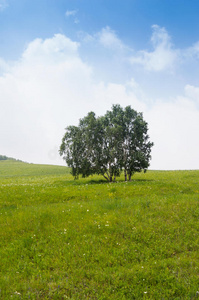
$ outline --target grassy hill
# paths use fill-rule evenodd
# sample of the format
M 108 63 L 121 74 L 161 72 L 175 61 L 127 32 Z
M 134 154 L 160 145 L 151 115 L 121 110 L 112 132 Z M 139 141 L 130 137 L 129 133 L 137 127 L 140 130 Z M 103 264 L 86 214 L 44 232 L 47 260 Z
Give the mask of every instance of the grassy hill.
M 199 293 L 199 187 L 199 171 L 152 171 L 135 175 L 132 182 L 119 181 L 115 183 L 108 183 L 98 176 L 74 181 L 67 167 L 28 164 L 16 161 L 2 160 L 0 166 L 0 299 L 183 299 L 198 299 Z

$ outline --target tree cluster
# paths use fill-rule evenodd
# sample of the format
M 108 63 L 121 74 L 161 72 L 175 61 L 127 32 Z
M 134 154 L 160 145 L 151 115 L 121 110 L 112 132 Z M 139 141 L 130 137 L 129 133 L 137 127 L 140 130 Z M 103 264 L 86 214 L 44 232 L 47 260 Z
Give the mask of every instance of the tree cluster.
M 5 156 L 6 155 L 0 155 L 0 161 L 3 160 L 12 160 L 19 161 L 21 160 L 17 160 L 13 158 Z
M 96 117 L 95 113 L 91 112 L 85 117 L 79 121 L 79 126 L 68 126 L 67 128 L 60 147 L 60 154 L 72 170 L 72 175 L 77 179 L 81 174 L 83 178 L 93 174 L 101 174 L 110 182 L 115 180 L 117 176 L 120 176 L 121 172 L 124 172 L 125 180 L 131 180 L 132 175 L 136 172 L 145 171 L 149 167 L 150 155 L 153 143 L 149 141 L 149 137 L 147 133 L 148 129 L 148 125 L 143 119 L 142 113 L 138 113 L 129 106 L 125 107 L 124 109 L 119 105 L 113 105 L 111 111 L 107 111 L 105 115 L 100 117 Z
M 0 160 L 7 160 L 9 158 L 4 155 L 0 155 Z

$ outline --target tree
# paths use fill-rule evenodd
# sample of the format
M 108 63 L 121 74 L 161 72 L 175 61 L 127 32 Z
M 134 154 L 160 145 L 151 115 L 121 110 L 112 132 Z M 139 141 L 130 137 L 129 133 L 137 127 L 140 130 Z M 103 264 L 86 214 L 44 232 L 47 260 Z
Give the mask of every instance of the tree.
M 149 141 L 149 137 L 147 133 L 148 129 L 148 125 L 143 119 L 142 113 L 138 113 L 129 106 L 127 106 L 124 111 L 124 125 L 123 140 L 123 144 L 122 148 L 123 150 L 122 167 L 124 168 L 125 180 L 126 180 L 128 175 L 130 181 L 132 176 L 135 172 L 139 172 L 142 170 L 146 171 L 149 166 L 150 157 L 151 150 L 153 143 Z
M 132 175 L 136 172 L 145 171 L 149 167 L 150 155 L 153 143 L 149 142 L 149 136 L 147 135 L 148 127 L 147 123 L 144 121 L 142 113 L 138 113 L 129 106 L 124 109 L 119 105 L 113 105 L 111 111 L 107 111 L 105 115 L 97 118 L 93 112 L 88 113 L 88 115 L 82 119 L 80 119 L 79 126 L 70 126 L 66 128 L 66 132 L 62 140 L 62 143 L 60 147 L 60 154 L 64 159 L 68 166 L 72 168 L 72 174 L 76 179 L 80 174 L 84 177 L 94 174 L 102 174 L 109 182 L 113 181 L 124 171 L 125 180 L 131 180 Z

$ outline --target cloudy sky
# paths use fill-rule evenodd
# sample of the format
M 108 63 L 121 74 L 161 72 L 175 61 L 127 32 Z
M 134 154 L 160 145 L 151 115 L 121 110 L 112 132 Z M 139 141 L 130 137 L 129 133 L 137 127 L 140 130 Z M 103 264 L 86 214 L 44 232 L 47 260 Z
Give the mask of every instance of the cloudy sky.
M 150 139 L 155 145 L 152 152 L 151 169 L 199 169 L 199 20 L 199 0 L 47 0 L 0 0 L 0 154 L 9 156 L 33 163 L 64 164 L 58 153 L 65 127 L 78 124 L 79 119 L 85 116 L 89 111 L 93 111 L 98 115 L 103 115 L 114 104 L 119 104 L 124 107 L 129 105 L 136 110 L 143 113 L 144 119 L 148 122 Z

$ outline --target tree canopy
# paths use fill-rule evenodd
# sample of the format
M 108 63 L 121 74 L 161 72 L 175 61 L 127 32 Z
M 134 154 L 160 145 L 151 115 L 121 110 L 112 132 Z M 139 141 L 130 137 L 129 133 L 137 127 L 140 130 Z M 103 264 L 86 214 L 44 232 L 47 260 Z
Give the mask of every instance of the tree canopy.
M 149 141 L 148 130 L 148 124 L 144 121 L 142 113 L 138 113 L 129 106 L 125 107 L 124 109 L 119 105 L 113 105 L 111 110 L 106 112 L 105 116 L 97 117 L 94 112 L 89 112 L 85 118 L 79 120 L 79 126 L 68 126 L 65 133 L 59 150 L 60 154 L 72 170 L 72 175 L 77 179 L 81 174 L 83 178 L 93 174 L 101 174 L 110 182 L 115 180 L 117 176 L 120 176 L 121 172 L 124 172 L 125 180 L 131 180 L 132 175 L 136 172 L 146 171 L 149 166 L 149 162 L 151 158 L 151 150 L 153 143 Z

